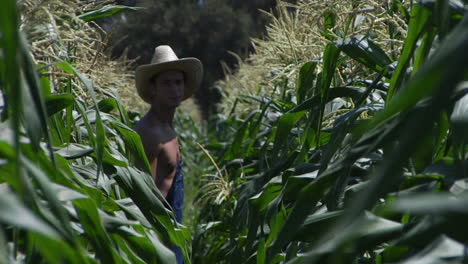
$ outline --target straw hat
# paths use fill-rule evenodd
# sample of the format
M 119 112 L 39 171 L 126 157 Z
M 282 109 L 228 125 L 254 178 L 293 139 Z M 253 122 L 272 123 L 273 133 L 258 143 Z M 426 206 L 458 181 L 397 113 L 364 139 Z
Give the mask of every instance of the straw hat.
M 170 46 L 164 45 L 160 45 L 155 48 L 153 57 L 150 64 L 142 65 L 137 67 L 135 75 L 137 91 L 141 98 L 148 103 L 151 103 L 150 82 L 151 78 L 161 72 L 171 70 L 179 70 L 185 73 L 185 87 L 183 100 L 188 99 L 200 85 L 203 75 L 203 67 L 201 62 L 195 58 L 178 58 Z

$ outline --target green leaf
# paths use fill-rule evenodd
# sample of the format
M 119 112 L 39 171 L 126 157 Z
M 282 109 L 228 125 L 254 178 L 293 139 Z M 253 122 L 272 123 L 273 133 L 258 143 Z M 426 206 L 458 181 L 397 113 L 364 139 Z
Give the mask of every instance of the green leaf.
M 48 116 L 50 116 L 74 104 L 73 94 L 68 94 L 64 93 L 66 94 L 51 94 L 45 97 L 45 103 L 47 108 L 47 112 Z
M 2 214 L 0 214 L 0 221 L 4 224 L 16 227 L 22 229 L 38 233 L 53 239 L 59 239 L 60 237 L 59 233 L 32 212 L 26 207 L 17 199 L 16 195 L 10 192 L 6 191 L 1 191 L 0 200 L 0 206 L 2 209 Z
M 13 160 L 15 157 L 16 150 L 8 143 L 4 141 L 0 141 L 0 158 L 4 159 Z M 4 132 L 6 131 L 1 131 Z
M 275 153 L 279 154 L 279 151 L 286 142 L 287 142 L 288 136 L 291 130 L 305 114 L 305 111 L 302 112 L 286 113 L 281 116 L 278 122 L 278 126 L 274 142 L 274 146 L 272 152 Z
M 61 226 L 55 228 L 60 228 L 62 235 L 71 241 L 73 241 L 73 233 L 70 219 L 66 211 L 66 210 L 58 199 L 56 195 L 56 191 L 52 187 L 51 182 L 48 175 L 39 167 L 31 161 L 25 157 L 22 157 L 22 162 L 29 175 L 38 183 L 39 188 L 44 196 L 50 207 L 55 216 L 61 224 Z
M 8 246 L 7 241 L 4 234 L 3 229 L 0 229 L 0 263 L 9 263 L 11 258 L 10 253 L 9 255 L 9 250 Z
M 310 183 L 302 188 L 299 192 L 298 198 L 293 207 L 282 229 L 277 238 L 269 249 L 268 254 L 269 258 L 270 258 L 277 254 L 283 246 L 291 241 L 295 236 L 307 217 L 315 207 L 317 203 L 338 176 L 338 172 L 342 168 L 338 166 L 336 167 L 330 167 Z
M 105 158 L 106 154 L 105 148 L 106 142 L 104 126 L 102 121 L 101 116 L 99 113 L 99 109 L 97 107 L 96 109 L 96 121 L 95 125 L 96 131 L 96 142 L 95 151 L 97 158 L 98 169 L 97 171 L 98 179 L 102 168 L 102 164 Z
M 297 104 L 301 104 L 307 97 L 310 91 L 313 87 L 315 76 L 314 72 L 318 62 L 312 61 L 306 63 L 301 67 L 297 83 Z
M 254 209 L 258 212 L 264 211 L 267 207 L 270 202 L 277 197 L 280 192 L 282 186 L 281 183 L 281 179 L 280 177 L 276 177 L 271 180 L 266 185 L 261 192 L 254 196 L 249 199 L 250 204 L 256 208 Z
M 391 84 L 388 93 L 387 98 L 387 102 L 391 100 L 394 95 L 400 88 L 404 79 L 406 76 L 405 72 L 409 65 L 411 59 L 416 48 L 417 41 L 424 32 L 427 26 L 430 22 L 432 12 L 422 5 L 418 4 L 414 4 L 412 8 L 411 13 L 411 17 L 408 28 L 408 33 L 404 43 L 403 49 L 396 68 L 391 79 Z
M 105 136 L 105 132 L 95 93 L 93 85 L 91 80 L 84 75 L 79 72 L 68 63 L 64 61 L 57 63 L 57 66 L 62 69 L 69 73 L 75 74 L 85 86 L 92 99 L 95 106 L 95 116 L 96 114 L 95 122 L 96 138 L 95 145 L 95 149 L 98 167 L 97 173 L 98 179 L 102 169 L 102 164 L 104 156 L 105 155 L 104 150 L 106 142 Z
M 144 171 L 151 174 L 151 168 L 146 156 L 140 137 L 137 133 L 128 127 L 119 122 L 111 122 L 112 126 L 119 134 L 121 138 L 124 142 L 127 148 L 127 154 L 130 161 L 130 155 L 133 155 L 135 157 L 137 164 L 141 164 Z
M 302 226 L 298 231 L 294 238 L 300 241 L 304 241 L 313 242 L 320 233 L 326 232 L 335 224 L 336 224 L 339 218 L 343 213 L 343 211 L 332 211 L 334 212 L 319 213 L 313 214 L 307 217 L 307 218 Z
M 364 91 L 363 89 L 358 87 L 345 86 L 343 87 L 338 87 L 330 88 L 328 92 L 327 98 L 323 99 L 322 100 L 321 95 L 316 95 L 306 100 L 288 112 L 292 112 L 290 113 L 300 112 L 305 110 L 309 110 L 316 111 L 320 109 L 320 102 L 327 103 L 331 101 L 336 98 L 347 97 L 353 98 L 357 101 L 361 98 Z
M 118 105 L 117 101 L 113 98 L 106 98 L 99 101 L 98 106 L 98 107 L 100 110 L 100 111 L 108 113 L 114 110 L 118 109 Z
M 256 263 L 259 264 L 265 264 L 266 258 L 266 252 L 265 239 L 261 238 L 259 242 L 257 253 Z
M 80 158 L 86 156 L 90 154 L 94 151 L 94 149 L 86 146 L 85 145 L 75 144 L 74 143 L 67 145 L 67 146 L 56 151 L 56 153 L 67 159 L 73 159 Z
M 334 30 L 336 25 L 336 20 L 337 16 L 332 12 L 325 12 L 324 16 L 323 14 L 324 20 L 324 29 L 319 31 L 321 32 L 320 33 L 327 39 L 331 41 L 334 39 L 334 35 L 329 32 L 333 30 Z
M 51 136 L 49 129 L 47 111 L 43 94 L 43 89 L 31 56 L 28 48 L 28 44 L 25 37 L 21 34 L 20 41 L 20 45 L 22 56 L 22 60 L 24 72 L 24 76 L 28 87 L 28 92 L 22 92 L 27 98 L 23 102 L 26 104 L 24 109 L 25 127 L 28 128 L 30 137 L 32 139 L 32 143 L 36 150 L 39 148 L 40 133 L 37 132 L 41 131 L 46 137 L 46 141 L 52 162 L 55 163 L 52 147 Z M 29 103 L 31 99 L 32 103 Z
M 282 191 L 283 195 L 283 200 L 286 201 L 292 201 L 296 199 L 298 195 L 297 189 L 298 190 L 299 190 L 304 186 L 308 185 L 310 183 L 317 177 L 318 171 L 319 170 L 316 170 L 311 172 L 304 174 L 296 176 L 292 176 L 288 177 Z
M 89 199 L 83 199 L 79 200 L 73 200 L 74 207 L 77 211 L 80 222 L 85 231 L 84 235 L 88 238 L 90 242 L 93 246 L 96 252 L 96 257 L 100 260 L 105 263 L 120 263 L 121 259 L 116 252 L 113 247 L 114 246 L 108 234 L 104 229 L 101 222 L 96 205 L 93 200 Z
M 85 250 L 81 245 L 75 244 L 74 247 L 63 241 L 56 240 L 34 233 L 27 233 L 26 239 L 27 239 L 29 246 L 29 251 L 25 253 L 31 261 L 36 262 L 41 261 L 45 263 L 61 263 L 65 262 L 73 264 L 90 263 L 95 263 L 91 258 L 85 251 Z
M 2 35 L 0 39 L 0 46 L 2 49 L 2 65 L 0 65 L 0 71 L 2 83 L 2 89 L 5 94 L 6 104 L 7 110 L 2 117 L 11 119 L 11 128 L 15 131 L 13 141 L 15 147 L 19 146 L 19 138 L 20 120 L 23 104 L 21 103 L 22 95 L 22 89 L 18 89 L 21 83 L 20 79 L 21 71 L 18 58 L 19 37 L 18 28 L 18 18 L 15 0 L 7 0 L 2 2 L 2 8 L 0 8 L 0 31 Z M 16 166 L 21 166 L 18 162 Z
M 248 130 L 249 126 L 253 123 L 254 118 L 261 114 L 259 110 L 256 110 L 249 114 L 249 115 L 242 123 L 240 128 L 238 128 L 233 138 L 233 140 L 231 144 L 227 147 L 225 153 L 222 157 L 226 160 L 231 160 L 239 156 L 239 152 L 240 154 L 242 150 L 242 143 L 247 135 Z
M 466 246 L 444 235 L 442 235 L 432 243 L 422 250 L 415 254 L 409 258 L 399 263 L 406 264 L 440 264 L 459 263 L 463 263 L 463 261 L 466 257 Z
M 170 206 L 159 191 L 150 175 L 139 172 L 132 168 L 124 168 L 116 167 L 117 171 L 115 179 L 139 208 L 149 222 L 160 232 L 164 235 L 164 239 L 169 239 L 169 235 L 173 238 L 177 237 L 176 231 L 170 217 L 170 211 L 166 210 L 166 205 L 169 209 Z M 182 246 L 182 243 L 178 242 L 179 246 Z
M 447 100 L 459 82 L 463 80 L 468 59 L 468 55 L 464 52 L 468 47 L 468 19 L 465 15 L 464 19 L 446 39 L 438 50 L 413 77 L 403 89 L 402 88 L 387 105 L 385 110 L 380 113 L 367 125 L 363 125 L 356 131 L 361 135 L 363 131 L 367 131 L 400 112 L 406 111 L 410 108 L 415 106 L 417 102 L 437 93 L 438 92 L 442 94 L 437 97 L 438 103 L 442 103 L 441 99 Z
M 330 43 L 326 46 L 323 57 L 323 68 L 321 77 L 320 88 L 319 90 L 321 95 L 322 99 L 327 98 L 329 88 L 331 84 L 332 80 L 335 75 L 335 69 L 337 64 L 340 51 L 335 45 Z M 324 99 L 321 103 L 324 105 Z
M 335 233 L 333 238 L 323 243 L 318 244 L 315 248 L 303 255 L 298 257 L 290 263 L 344 263 L 349 262 L 352 258 L 348 255 L 346 256 L 342 255 L 344 251 L 348 254 L 353 251 L 364 251 L 372 248 L 384 242 L 394 238 L 403 233 L 403 225 L 374 215 L 366 211 L 365 214 L 361 216 L 348 226 L 340 233 Z
M 338 48 L 352 58 L 368 67 L 377 72 L 383 71 L 387 66 L 391 64 L 391 60 L 386 54 L 380 47 L 365 36 L 361 35 L 356 35 L 354 36 L 350 36 L 345 39 L 341 39 L 335 42 Z
M 468 95 L 465 95 L 457 101 L 454 106 L 452 113 L 450 117 L 450 122 L 452 129 L 455 143 L 455 147 L 462 147 L 468 143 L 468 135 L 465 134 L 468 128 Z M 464 82 L 458 86 L 459 89 L 468 88 L 468 82 Z
M 87 22 L 93 21 L 104 18 L 110 17 L 122 12 L 130 10 L 134 11 L 144 9 L 140 7 L 133 7 L 121 5 L 107 5 L 99 9 L 90 11 L 80 15 L 77 17 Z
M 409 197 L 404 197 L 400 198 L 393 202 L 389 206 L 389 210 L 400 212 L 408 212 L 412 214 L 428 214 L 441 215 L 453 213 L 464 214 L 468 214 L 468 196 L 464 194 L 457 196 L 450 193 L 426 193 L 422 194 L 414 194 Z

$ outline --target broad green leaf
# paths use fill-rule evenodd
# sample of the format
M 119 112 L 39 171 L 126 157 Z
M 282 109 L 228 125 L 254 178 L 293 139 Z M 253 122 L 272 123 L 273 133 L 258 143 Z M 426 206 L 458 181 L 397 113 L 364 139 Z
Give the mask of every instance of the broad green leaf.
M 313 87 L 315 76 L 315 69 L 317 65 L 317 62 L 313 61 L 311 61 L 306 63 L 301 67 L 297 83 L 297 104 L 301 104 L 307 97 Z
M 335 71 L 336 66 L 337 64 L 340 51 L 336 46 L 332 44 L 328 44 L 325 49 L 323 57 L 323 67 L 321 77 L 320 87 L 319 91 L 323 100 L 320 102 L 324 105 L 324 101 L 328 95 L 328 91 L 332 81 Z
M 118 156 L 112 154 L 106 149 L 104 149 L 103 157 L 102 158 L 101 163 L 117 166 L 122 167 L 126 167 L 128 166 L 128 162 L 122 156 L 122 158 Z M 99 159 L 96 152 L 93 152 L 89 155 L 94 158 L 95 158 L 97 162 L 95 163 L 98 163 Z
M 50 94 L 45 97 L 45 102 L 47 110 L 47 114 L 50 116 L 74 104 L 73 94 Z
M 265 171 L 259 179 L 260 181 L 258 182 L 263 182 L 263 184 L 267 182 L 272 178 L 279 175 L 279 174 L 292 166 L 299 153 L 298 151 L 295 151 L 291 153 L 286 157 L 285 157 L 276 164 L 271 168 Z
M 175 263 L 175 257 L 172 251 L 161 243 L 153 232 L 144 237 L 125 236 L 125 239 L 130 247 L 137 253 L 139 257 L 143 259 L 147 263 Z
M 95 145 L 95 150 L 97 159 L 98 169 L 96 173 L 99 177 L 102 169 L 102 164 L 104 156 L 105 155 L 104 150 L 106 142 L 105 136 L 105 132 L 98 106 L 96 95 L 94 91 L 94 87 L 92 81 L 87 77 L 78 71 L 68 63 L 64 61 L 61 62 L 57 63 L 57 66 L 62 69 L 69 73 L 75 74 L 78 78 L 83 84 L 87 90 L 91 97 L 95 106 L 95 112 L 96 116 L 95 123 L 96 138 Z
M 422 248 L 429 243 L 438 237 L 440 234 L 445 232 L 444 225 L 448 224 L 445 218 L 432 215 L 428 215 L 423 217 L 409 228 L 404 234 L 397 239 L 394 244 L 399 247 L 414 248 Z
M 261 192 L 249 199 L 250 204 L 254 206 L 256 211 L 259 212 L 264 211 L 267 207 L 270 202 L 279 194 L 282 186 L 281 185 L 281 179 L 276 177 L 274 178 L 268 182 Z
M 91 199 L 82 199 L 80 200 L 74 200 L 73 203 L 78 215 L 80 222 L 83 227 L 85 231 L 84 235 L 90 242 L 94 248 L 96 252 L 96 257 L 103 262 L 108 263 L 122 263 L 121 257 L 117 253 L 114 248 L 115 245 L 112 242 L 108 233 L 104 229 L 101 222 L 96 205 Z
M 29 98 L 23 102 L 26 103 L 24 110 L 25 126 L 28 127 L 32 124 L 32 129 L 38 128 L 46 137 L 46 141 L 52 162 L 55 163 L 52 147 L 51 136 L 48 126 L 48 118 L 44 97 L 42 93 L 43 89 L 31 56 L 28 47 L 25 36 L 21 35 L 20 40 L 20 45 L 22 56 L 22 60 L 24 71 L 24 75 L 29 91 L 22 93 Z M 37 149 L 39 145 L 39 138 L 35 135 L 40 135 L 36 129 L 36 131 L 31 131 L 30 139 L 31 137 L 33 145 Z M 33 103 L 29 106 L 29 99 L 31 99 Z M 32 114 L 28 111 L 34 112 Z M 34 140 L 36 137 L 37 142 Z M 36 124 L 37 121 L 40 124 Z
M 326 243 L 319 244 L 312 250 L 303 255 L 298 257 L 289 263 L 339 263 L 343 261 L 349 261 L 352 259 L 348 254 L 352 251 L 362 251 L 374 247 L 383 242 L 396 237 L 403 233 L 403 226 L 404 225 L 378 217 L 366 211 L 365 214 L 361 216 L 350 225 L 345 228 L 342 233 L 337 233 L 333 234 L 333 239 L 329 239 Z M 340 254 L 340 251 L 345 251 L 347 255 Z
M 323 171 L 330 162 L 334 154 L 339 150 L 343 143 L 347 134 L 356 126 L 356 121 L 360 116 L 363 112 L 367 111 L 372 112 L 376 112 L 382 109 L 382 105 L 374 104 L 372 105 L 365 105 L 354 109 L 346 113 L 341 115 L 335 119 L 333 126 L 333 130 L 331 134 L 330 139 L 328 143 L 323 152 L 323 155 L 321 161 L 321 171 Z
M 9 249 L 7 245 L 7 241 L 4 234 L 3 229 L 0 229 L 0 263 L 6 263 L 10 262 L 11 256 L 10 258 Z
M 260 113 L 260 111 L 256 110 L 249 114 L 249 115 L 242 123 L 241 127 L 237 130 L 233 140 L 231 144 L 227 147 L 225 154 L 223 156 L 225 161 L 226 160 L 231 160 L 238 156 L 240 152 L 241 153 L 244 140 L 247 135 L 247 132 L 249 127 L 252 123 L 255 117 L 257 117 Z
M 400 212 L 409 212 L 412 214 L 429 214 L 442 215 L 454 213 L 461 214 L 468 214 L 468 196 L 464 194 L 456 196 L 450 193 L 427 193 L 418 195 L 414 194 L 409 197 L 403 197 L 398 199 L 389 205 L 389 210 L 392 210 Z
M 132 161 L 132 160 L 129 155 L 133 155 L 136 159 L 132 162 L 138 162 L 135 164 L 142 164 L 142 169 L 148 173 L 150 173 L 151 169 L 148 161 L 140 138 L 138 134 L 134 131 L 128 127 L 119 122 L 112 122 L 112 127 L 117 131 L 127 147 L 127 151 L 128 159 Z
M 327 98 L 322 102 L 327 103 L 336 98 L 347 97 L 354 98 L 357 102 L 362 96 L 364 91 L 362 88 L 356 87 L 344 86 L 346 87 L 335 87 L 329 89 Z M 318 111 L 320 109 L 321 95 L 315 95 L 297 106 L 289 111 L 290 113 L 300 112 L 306 110 Z
M 391 60 L 381 48 L 369 39 L 362 35 L 355 35 L 357 36 L 352 36 L 336 41 L 335 44 L 341 50 L 345 53 L 352 58 L 368 67 L 377 72 L 381 72 L 387 67 L 391 64 Z
M 39 217 L 32 212 L 19 201 L 15 194 L 7 191 L 1 191 L 0 200 L 0 206 L 2 209 L 2 214 L 0 214 L 0 221 L 4 224 L 16 227 L 22 229 L 42 234 L 43 235 L 54 239 L 58 239 L 61 237 L 57 231 Z
M 277 239 L 279 233 L 283 227 L 285 223 L 287 218 L 287 213 L 283 206 L 276 215 L 270 218 L 269 225 L 270 229 L 270 233 L 266 242 L 267 246 L 271 245 L 272 242 Z
M 265 239 L 261 238 L 259 242 L 257 253 L 256 263 L 259 264 L 265 264 L 266 258 L 266 252 Z
M 58 184 L 52 184 L 52 188 L 55 190 L 57 197 L 57 199 L 63 202 L 70 201 L 78 199 L 83 199 L 88 198 L 87 196 L 81 193 L 74 190 Z
M 299 190 L 304 186 L 308 185 L 310 183 L 317 177 L 318 171 L 319 170 L 316 170 L 311 172 L 304 174 L 296 176 L 292 176 L 288 177 L 282 191 L 284 197 L 283 198 L 284 201 L 292 201 L 296 199 L 298 195 L 297 189 L 298 190 Z
M 462 244 L 442 234 L 441 236 L 423 250 L 420 251 L 404 261 L 398 263 L 405 264 L 441 264 L 458 263 L 462 263 L 465 258 L 466 254 L 466 247 Z
M 134 251 L 126 241 L 121 238 L 117 236 L 113 236 L 112 238 L 116 243 L 121 251 L 118 255 L 125 255 L 126 257 L 126 262 L 131 263 L 140 264 L 153 263 L 150 261 L 146 261 L 136 254 L 138 254 L 138 253 Z
M 88 138 L 89 138 L 89 143 L 92 147 L 96 145 L 95 141 L 96 141 L 94 132 L 91 126 L 91 124 L 88 118 L 85 107 L 83 102 L 80 101 L 75 98 L 75 102 L 76 108 L 79 114 L 79 116 L 76 121 L 75 119 L 74 121 L 76 124 L 77 128 L 80 126 L 84 125 L 86 129 Z
M 122 228 L 123 227 L 134 225 L 139 225 L 141 224 L 137 221 L 133 221 L 129 220 L 125 217 L 119 215 L 115 216 L 113 216 L 109 215 L 101 210 L 98 210 L 99 214 L 102 224 L 106 231 L 109 231 L 118 232 L 117 230 Z M 144 236 L 140 234 L 135 231 L 132 232 L 128 231 L 125 233 L 135 236 L 142 237 Z
M 106 144 L 105 131 L 101 116 L 99 113 L 99 109 L 97 107 L 96 109 L 96 121 L 95 125 L 96 131 L 96 144 L 95 151 L 97 158 L 98 169 L 97 171 L 98 179 L 102 169 L 102 164 L 105 158 L 106 154 L 105 146 Z
M 86 156 L 90 154 L 95 150 L 84 145 L 76 144 L 72 143 L 56 151 L 56 153 L 67 159 L 73 159 L 80 158 Z
M 286 113 L 281 116 L 278 122 L 278 127 L 275 138 L 274 142 L 274 146 L 272 152 L 275 153 L 279 154 L 279 151 L 282 147 L 288 140 L 286 140 L 290 137 L 288 136 L 291 130 L 299 121 L 305 114 L 305 112 L 296 112 L 292 113 Z
M 121 5 L 107 5 L 99 9 L 90 11 L 80 15 L 77 17 L 87 22 L 93 21 L 113 16 L 124 11 L 132 10 L 133 11 L 143 9 L 140 7 L 133 7 Z
M 337 16 L 332 12 L 328 11 L 330 12 L 325 12 L 324 16 L 323 14 L 324 20 L 324 26 L 323 30 L 320 30 L 320 33 L 328 40 L 332 41 L 334 39 L 334 35 L 329 31 L 335 30 Z
M 270 259 L 279 252 L 282 247 L 293 239 L 309 214 L 314 210 L 317 203 L 328 189 L 336 178 L 340 175 L 338 172 L 342 169 L 339 165 L 335 167 L 330 167 L 310 183 L 302 188 L 299 192 L 298 198 L 293 207 L 281 231 L 268 252 L 268 256 Z
M 411 188 L 418 185 L 430 182 L 437 181 L 444 179 L 444 176 L 439 174 L 416 174 L 418 175 L 413 175 L 405 177 L 403 181 L 401 182 L 400 186 L 400 190 Z
M 118 105 L 117 101 L 113 98 L 107 98 L 100 100 L 98 104 L 98 108 L 103 112 L 109 113 L 113 110 L 117 110 L 118 109 Z
M 4 141 L 0 141 L 0 158 L 4 159 L 13 160 L 15 157 L 15 150 L 9 143 Z
M 387 98 L 387 102 L 389 102 L 397 91 L 400 90 L 402 84 L 406 76 L 406 71 L 409 66 L 410 61 L 416 48 L 417 41 L 424 32 L 427 26 L 430 21 L 431 15 L 431 11 L 427 9 L 427 8 L 420 4 L 416 4 L 412 6 L 412 7 L 408 29 L 408 34 L 405 40 L 403 48 L 402 53 L 398 61 L 398 64 L 395 70 L 391 79 L 391 84 L 388 93 Z
M 335 211 L 331 212 L 313 214 L 307 217 L 304 223 L 300 229 L 295 237 L 295 239 L 302 241 L 306 241 L 313 242 L 319 234 L 326 232 L 337 222 L 339 217 L 343 214 L 343 211 Z
M 22 161 L 28 173 L 38 184 L 39 188 L 44 196 L 56 218 L 61 222 L 61 226 L 55 228 L 60 228 L 62 235 L 71 241 L 73 241 L 73 234 L 70 219 L 65 209 L 61 203 L 58 199 L 56 195 L 56 191 L 52 187 L 49 177 L 44 171 L 35 164 L 28 159 L 22 156 Z
M 2 113 L 4 118 L 7 117 L 11 120 L 11 128 L 16 132 L 14 135 L 14 145 L 15 147 L 19 146 L 19 137 L 20 119 L 22 111 L 22 105 L 21 101 L 22 97 L 22 89 L 18 89 L 21 83 L 20 81 L 21 71 L 18 58 L 19 52 L 18 48 L 20 43 L 18 29 L 18 17 L 16 7 L 16 1 L 12 0 L 7 0 L 2 2 L 2 7 L 0 10 L 0 31 L 2 35 L 0 39 L 0 47 L 2 47 L 2 60 L 1 71 L 2 89 L 5 94 L 5 98 L 7 102 L 7 111 Z
M 148 237 L 156 249 L 156 253 L 158 257 L 158 263 L 169 264 L 175 263 L 176 262 L 174 253 L 170 249 L 163 245 L 163 244 L 156 235 L 152 234 L 148 236 Z M 185 250 L 182 247 L 182 251 L 184 256 L 184 262 L 188 264 L 190 264 L 190 260 L 189 260 Z
M 37 108 L 34 96 L 31 92 L 37 88 L 31 86 L 31 85 L 35 86 L 34 80 L 28 80 L 25 72 L 21 72 L 20 76 L 21 80 L 21 85 L 17 88 L 23 90 L 21 93 L 22 97 L 21 99 L 21 103 L 23 106 L 21 115 L 26 134 L 36 151 L 39 149 L 40 142 L 44 134 L 44 130 L 42 126 L 48 124 L 41 121 L 40 113 Z
M 119 184 L 132 199 L 155 229 L 162 234 L 164 240 L 170 240 L 175 244 L 182 248 L 183 253 L 187 256 L 186 245 L 184 245 L 184 237 L 182 234 L 182 230 L 173 228 L 176 226 L 173 214 L 168 211 L 165 206 L 170 207 L 156 187 L 151 177 L 147 174 L 143 174 L 131 168 L 126 169 L 122 168 L 116 168 L 117 172 L 115 179 Z
M 413 67 L 413 73 L 416 73 L 427 59 L 428 59 L 432 46 L 434 39 L 436 36 L 436 32 L 433 28 L 433 30 L 429 30 L 423 34 L 421 39 L 421 43 L 417 48 L 415 52 L 415 55 Z
M 41 261 L 48 263 L 55 263 L 59 264 L 64 262 L 76 264 L 85 263 L 95 263 L 88 254 L 85 249 L 82 245 L 75 244 L 74 247 L 70 245 L 63 241 L 55 240 L 38 234 L 32 233 L 28 233 L 27 238 L 30 250 L 26 254 L 29 259 L 33 262 L 37 262 Z
M 364 125 L 356 131 L 361 135 L 363 130 L 368 130 L 400 112 L 406 111 L 410 108 L 415 106 L 417 102 L 430 96 L 439 99 L 437 103 L 442 104 L 442 99 L 446 101 L 454 90 L 456 85 L 463 80 L 468 59 L 468 55 L 464 52 L 468 47 L 468 17 L 465 17 L 446 39 L 442 44 L 437 53 L 429 60 L 424 65 L 413 77 L 403 89 L 402 88 L 387 105 L 385 110 L 375 116 L 368 126 Z M 451 70 L 448 70 L 448 65 L 451 65 Z
M 450 116 L 450 121 L 453 133 L 455 143 L 455 147 L 462 147 L 468 143 L 468 138 L 465 132 L 468 127 L 468 95 L 464 95 L 463 97 L 458 100 L 455 104 L 453 108 L 452 114 Z M 459 89 L 468 88 L 468 82 L 463 82 L 459 87 Z

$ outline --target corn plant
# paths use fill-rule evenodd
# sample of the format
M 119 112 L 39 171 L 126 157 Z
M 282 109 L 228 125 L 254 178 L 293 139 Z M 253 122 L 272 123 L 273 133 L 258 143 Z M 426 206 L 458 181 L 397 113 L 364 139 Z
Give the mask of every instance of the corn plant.
M 272 99 L 268 95 L 238 98 L 237 101 L 255 101 L 261 104 L 260 108 L 250 113 L 237 113 L 234 108 L 230 117 L 218 119 L 215 132 L 219 141 L 205 146 L 219 169 L 211 173 L 213 182 L 222 177 L 233 184 L 223 201 L 206 200 L 200 214 L 200 222 L 194 240 L 195 263 L 465 263 L 467 258 L 464 250 L 468 235 L 463 226 L 467 220 L 466 155 L 466 95 L 468 72 L 468 20 L 466 2 L 441 0 L 416 2 L 407 11 L 400 1 L 392 1 L 396 8 L 405 11 L 408 30 L 400 57 L 393 58 L 367 35 L 344 35 L 334 39 L 326 46 L 322 57 L 302 65 L 297 81 L 284 78 L 276 81 L 276 91 L 284 91 L 292 81 L 297 86 L 295 94 L 283 93 L 282 99 Z M 363 70 L 346 75 L 346 61 L 350 58 L 360 64 Z M 204 185 L 202 191 L 218 190 L 216 186 Z M 337 79 L 346 80 L 343 86 Z
M 156 187 L 150 175 L 150 168 L 139 137 L 131 128 L 132 121 L 119 99 L 110 89 L 98 89 L 86 75 L 77 71 L 72 62 L 64 61 L 50 65 L 34 65 L 25 36 L 18 29 L 17 3 L 13 0 L 2 1 L 0 12 L 0 86 L 2 98 L 1 102 L 0 143 L 0 229 L 0 263 L 174 263 L 173 244 L 180 247 L 186 263 L 190 263 L 190 233 L 187 228 L 177 223 L 169 206 Z M 51 66 L 59 68 L 68 76 L 57 83 L 41 73 Z M 107 16 L 120 10 L 106 7 L 83 15 L 83 19 Z M 73 89 L 84 89 L 88 98 L 81 98 L 73 93 Z M 144 164 L 141 170 L 135 168 L 134 163 L 138 159 Z

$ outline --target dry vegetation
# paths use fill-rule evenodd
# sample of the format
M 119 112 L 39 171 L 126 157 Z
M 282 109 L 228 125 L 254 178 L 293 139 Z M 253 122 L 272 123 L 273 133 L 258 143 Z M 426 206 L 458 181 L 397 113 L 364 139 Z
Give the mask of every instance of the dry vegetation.
M 332 11 L 336 17 L 336 26 L 328 32 L 335 38 L 358 34 L 371 36 L 372 40 L 378 44 L 392 57 L 397 56 L 402 46 L 402 42 L 390 37 L 388 29 L 390 24 L 402 37 L 406 36 L 406 25 L 399 15 L 390 15 L 386 8 L 390 1 L 347 1 L 331 0 L 327 1 L 315 0 L 299 0 L 295 5 L 279 1 L 275 16 L 270 11 L 271 22 L 268 26 L 266 36 L 262 39 L 252 39 L 255 51 L 246 61 L 239 61 L 239 68 L 234 72 L 226 68 L 227 77 L 216 84 L 224 93 L 224 112 L 229 113 L 236 99 L 243 95 L 278 95 L 283 92 L 275 88 L 280 80 L 285 78 L 294 80 L 300 68 L 304 63 L 321 57 L 325 46 L 330 42 L 320 31 L 324 28 L 324 15 Z M 349 66 L 344 74 L 352 74 L 358 72 L 361 66 L 355 64 L 350 73 Z M 257 107 L 250 103 L 240 106 L 239 112 Z M 286 92 L 291 92 L 295 90 L 295 83 L 289 83 Z M 347 22 L 351 22 L 348 30 L 346 26 Z M 358 14 L 357 19 L 352 19 Z
M 118 91 L 122 101 L 126 105 L 133 103 L 135 94 L 129 87 L 134 87 L 133 71 L 127 70 L 128 64 L 132 62 L 122 58 L 118 60 L 111 60 L 105 49 L 109 37 L 96 23 L 84 21 L 78 17 L 80 13 L 99 8 L 108 4 L 115 4 L 114 0 L 102 1 L 89 1 L 69 0 L 65 1 L 53 0 L 26 0 L 21 2 L 22 13 L 21 20 L 21 30 L 26 33 L 35 63 L 46 66 L 42 74 L 51 77 L 52 81 L 59 82 L 64 77 L 72 77 L 56 67 L 56 63 L 65 60 L 71 62 L 78 71 L 87 75 L 93 82 L 96 88 L 110 89 L 115 93 Z M 86 98 L 87 94 L 80 90 L 79 85 L 74 85 L 74 92 L 82 98 Z M 131 109 L 138 110 L 133 104 Z

